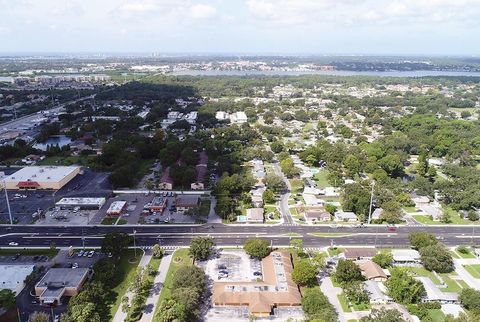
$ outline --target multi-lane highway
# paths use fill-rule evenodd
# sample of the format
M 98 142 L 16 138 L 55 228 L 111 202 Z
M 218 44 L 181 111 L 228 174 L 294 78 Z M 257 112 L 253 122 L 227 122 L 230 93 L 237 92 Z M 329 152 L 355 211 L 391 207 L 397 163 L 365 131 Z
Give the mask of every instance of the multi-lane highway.
M 332 228 L 326 225 L 308 226 L 293 225 L 259 226 L 248 225 L 242 226 L 235 226 L 219 224 L 208 224 L 204 225 L 175 225 L 141 226 L 36 226 L 32 225 L 16 226 L 0 226 L 0 247 L 7 247 L 10 242 L 18 243 L 18 247 L 48 247 L 53 241 L 58 246 L 64 247 L 85 245 L 87 247 L 100 246 L 103 235 L 109 232 L 125 232 L 135 236 L 136 246 L 150 246 L 156 243 L 167 246 L 187 246 L 193 237 L 200 236 L 212 236 L 218 246 L 241 246 L 247 238 L 262 238 L 271 242 L 273 246 L 287 246 L 292 238 L 302 238 L 306 247 L 322 247 L 330 245 L 361 245 L 383 247 L 398 247 L 407 246 L 409 233 L 415 231 L 423 231 L 435 234 L 439 240 L 449 246 L 464 244 L 480 244 L 480 227 L 466 226 L 399 226 L 392 232 L 385 226 L 371 226 L 363 228 Z

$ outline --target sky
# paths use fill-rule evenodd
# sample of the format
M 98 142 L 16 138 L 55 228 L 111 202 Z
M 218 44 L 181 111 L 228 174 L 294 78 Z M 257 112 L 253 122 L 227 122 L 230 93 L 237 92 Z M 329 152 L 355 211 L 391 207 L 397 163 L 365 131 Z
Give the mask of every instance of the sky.
M 145 53 L 154 52 L 162 54 L 175 53 L 300 54 L 433 55 L 480 55 L 480 0 L 0 0 L 0 52 L 112 52 Z

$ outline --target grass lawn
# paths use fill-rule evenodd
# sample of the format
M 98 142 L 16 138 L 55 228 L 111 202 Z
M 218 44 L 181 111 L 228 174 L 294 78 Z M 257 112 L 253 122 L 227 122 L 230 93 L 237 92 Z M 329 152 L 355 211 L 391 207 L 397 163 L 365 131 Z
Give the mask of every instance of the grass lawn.
M 360 305 L 353 304 L 352 306 L 354 311 L 366 311 L 371 309 L 371 305 L 368 303 L 364 304 L 358 304 Z
M 408 270 L 419 276 L 427 277 L 431 279 L 434 284 L 440 285 L 441 283 L 439 279 L 431 272 L 422 267 L 408 267 Z
M 296 201 L 294 199 L 290 198 L 288 200 L 288 205 L 292 205 L 296 204 Z
M 328 254 L 330 257 L 335 256 L 343 252 L 343 248 L 339 248 L 335 247 L 333 248 L 329 247 L 328 250 Z
M 438 275 L 440 275 L 447 286 L 446 288 L 441 288 L 442 291 L 447 292 L 453 292 L 457 293 L 461 291 L 462 287 L 454 280 L 450 278 L 449 274 L 442 274 L 442 273 Z
M 403 207 L 403 210 L 408 213 L 415 213 L 417 212 L 417 208 L 413 206 L 409 206 L 411 207 Z
M 101 222 L 102 225 L 114 225 L 117 220 L 117 218 L 105 217 L 104 217 Z
M 328 176 L 328 170 L 322 169 L 316 174 L 315 174 L 313 178 L 315 182 L 317 185 L 317 187 L 322 188 L 330 186 L 330 184 L 327 178 Z
M 201 204 L 199 210 L 199 215 L 203 217 L 208 217 L 210 210 L 211 201 L 207 199 L 203 200 L 202 199 Z
M 469 286 L 465 281 L 461 280 L 457 280 L 457 283 L 463 288 L 469 288 Z
M 299 215 L 297 209 L 293 207 L 291 208 L 289 208 L 290 213 L 295 216 L 298 216 Z
M 303 187 L 304 187 L 302 179 L 289 179 L 289 180 L 291 187 L 291 193 L 299 193 L 303 191 Z
M 16 254 L 20 254 L 25 256 L 29 256 L 44 255 L 48 256 L 50 259 L 57 255 L 59 251 L 59 249 L 55 249 L 53 250 L 49 248 L 47 249 L 0 249 L 0 256 L 12 256 Z
M 468 253 L 463 253 L 457 250 L 456 251 L 457 254 L 462 258 L 468 259 L 472 258 L 476 258 L 476 256 L 472 253 L 470 249 L 469 249 Z
M 480 279 L 480 264 L 477 264 L 473 265 L 464 265 L 464 268 L 475 278 Z
M 461 258 L 459 254 L 460 253 L 458 253 L 455 251 L 449 251 L 449 252 L 453 258 L 458 259 L 460 259 Z
M 121 220 L 120 218 L 116 224 L 117 225 L 124 225 L 128 223 L 129 222 L 125 219 L 121 218 Z
M 165 299 L 169 297 L 171 293 L 171 287 L 173 280 L 173 275 L 180 267 L 188 265 L 192 265 L 192 259 L 189 257 L 188 250 L 189 249 L 183 248 L 175 251 L 173 255 L 172 261 L 168 270 L 164 284 L 160 294 L 159 301 L 156 306 L 154 317 L 154 321 L 158 313 L 158 308 L 160 307 L 160 303 Z
M 71 165 L 76 164 L 80 165 L 87 166 L 95 159 L 95 156 L 91 155 L 93 156 L 66 156 L 64 157 L 60 156 L 48 157 L 42 160 L 37 163 L 39 165 Z
M 430 309 L 432 310 L 428 310 L 429 315 L 432 319 L 433 322 L 443 322 L 445 318 L 445 316 L 443 312 L 439 309 Z
M 138 265 L 141 253 L 137 251 L 138 260 L 134 263 L 129 263 L 129 259 L 134 258 L 134 250 L 129 248 L 121 257 L 119 263 L 119 270 L 118 274 L 120 274 L 122 282 L 112 289 L 113 293 L 115 294 L 115 298 L 110 308 L 111 320 L 113 318 L 121 303 L 121 300 L 124 295 L 133 281 L 135 275 L 136 269 Z
M 338 295 L 337 296 L 343 311 L 346 312 L 352 312 L 351 308 L 349 307 L 348 302 L 344 294 L 342 293 Z

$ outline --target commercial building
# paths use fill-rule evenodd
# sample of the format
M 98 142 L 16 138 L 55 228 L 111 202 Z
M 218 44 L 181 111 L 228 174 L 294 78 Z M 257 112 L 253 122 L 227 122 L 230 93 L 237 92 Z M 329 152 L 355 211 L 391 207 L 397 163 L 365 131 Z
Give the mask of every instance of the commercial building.
M 262 208 L 250 208 L 246 210 L 246 221 L 252 223 L 263 223 L 264 221 L 264 209 Z
M 157 196 L 148 204 L 144 207 L 147 209 L 151 212 L 157 212 L 161 214 L 164 210 L 166 206 L 166 199 L 161 196 Z
M 177 209 L 178 212 L 184 212 L 199 206 L 200 200 L 199 196 L 197 195 L 180 195 L 182 196 L 177 196 L 175 205 Z
M 12 190 L 33 190 L 40 189 L 59 190 L 77 175 L 81 172 L 81 167 L 71 166 L 28 166 L 30 167 L 25 167 L 14 173 L 4 178 L 7 189 Z
M 41 304 L 44 305 L 54 306 L 62 303 L 61 301 L 62 297 L 69 297 L 77 295 L 90 275 L 91 271 L 87 268 L 79 268 L 75 269 L 67 268 L 51 268 L 35 286 L 35 294 L 39 299 Z
M 99 209 L 105 204 L 106 200 L 105 198 L 82 198 L 78 197 L 80 198 L 63 198 L 59 201 L 56 204 L 56 206 L 61 208 L 62 209 L 72 209 L 78 207 L 81 209 Z
M 109 207 L 106 212 L 107 215 L 113 216 L 117 216 L 121 214 L 124 210 L 126 206 L 127 202 L 125 201 L 114 201 Z
M 291 277 L 293 266 L 289 254 L 285 252 L 273 252 L 262 261 L 263 280 L 257 281 L 230 281 L 215 282 L 213 286 L 213 292 L 212 301 L 214 306 L 221 307 L 247 307 L 249 311 L 250 315 L 257 317 L 267 317 L 271 315 L 274 308 L 285 307 L 297 307 L 301 306 L 301 295 L 297 285 L 293 282 Z
M 34 265 L 0 265 L 0 289 L 9 289 L 17 295 L 22 291 L 25 285 L 24 281 L 28 275 L 29 275 L 34 271 L 35 267 Z

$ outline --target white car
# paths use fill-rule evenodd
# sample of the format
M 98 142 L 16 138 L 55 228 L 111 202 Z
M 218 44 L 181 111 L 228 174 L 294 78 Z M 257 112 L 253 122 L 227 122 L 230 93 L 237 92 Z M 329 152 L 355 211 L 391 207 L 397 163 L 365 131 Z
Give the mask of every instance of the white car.
M 18 246 L 18 243 L 14 242 L 10 242 L 9 245 L 10 246 Z

